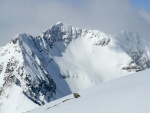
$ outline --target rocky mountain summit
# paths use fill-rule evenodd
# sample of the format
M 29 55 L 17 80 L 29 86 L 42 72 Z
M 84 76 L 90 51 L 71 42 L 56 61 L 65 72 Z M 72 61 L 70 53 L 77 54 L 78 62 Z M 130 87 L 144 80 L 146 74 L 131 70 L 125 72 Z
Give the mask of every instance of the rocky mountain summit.
M 135 33 L 130 31 L 123 31 L 117 34 L 113 35 L 108 35 L 102 32 L 95 30 L 88 30 L 82 29 L 65 24 L 61 22 L 58 22 L 40 35 L 35 37 L 26 33 L 17 35 L 12 41 L 5 46 L 0 48 L 0 112 L 5 113 L 11 112 L 12 113 L 18 113 L 26 111 L 35 108 L 44 104 L 65 96 L 71 93 L 84 89 L 88 88 L 106 81 L 110 80 L 132 73 L 144 70 L 150 67 L 150 45 L 145 40 Z M 27 103 L 30 107 L 24 107 Z

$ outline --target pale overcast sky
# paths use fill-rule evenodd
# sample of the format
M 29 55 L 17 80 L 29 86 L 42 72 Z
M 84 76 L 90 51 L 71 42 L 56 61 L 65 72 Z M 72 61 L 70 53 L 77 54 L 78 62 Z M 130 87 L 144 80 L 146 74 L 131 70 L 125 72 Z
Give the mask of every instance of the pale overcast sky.
M 149 8 L 150 4 L 149 0 L 112 0 L 0 0 L 0 46 L 4 46 L 8 42 L 17 34 L 22 33 L 29 33 L 33 35 L 33 36 L 41 34 L 45 30 L 49 28 L 52 25 L 58 22 L 58 21 L 62 21 L 66 23 L 77 27 L 89 29 L 98 30 L 111 34 L 117 33 L 123 30 L 131 30 L 136 32 L 148 39 L 150 35 L 149 31 L 150 29 L 150 10 Z

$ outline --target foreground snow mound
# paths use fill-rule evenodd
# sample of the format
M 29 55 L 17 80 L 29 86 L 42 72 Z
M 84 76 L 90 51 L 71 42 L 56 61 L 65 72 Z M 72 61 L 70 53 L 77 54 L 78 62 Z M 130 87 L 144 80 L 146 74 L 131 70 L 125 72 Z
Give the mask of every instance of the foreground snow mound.
M 38 108 L 32 111 L 26 113 L 148 113 L 150 110 L 150 97 L 149 99 L 150 91 L 150 84 L 149 79 L 150 81 L 150 75 L 149 77 L 150 70 L 146 70 L 146 71 L 141 72 L 124 77 L 110 81 L 83 91 L 78 92 L 80 95 L 80 97 L 76 99 L 71 95 L 65 97 Z
M 128 74 L 140 71 L 146 69 L 150 67 L 150 53 L 149 49 L 150 47 L 148 43 L 140 38 L 141 37 L 133 32 L 129 31 L 122 31 L 121 33 L 114 35 L 108 35 L 102 32 L 94 30 L 89 30 L 81 29 L 59 22 L 52 26 L 47 30 L 43 32 L 41 36 L 34 37 L 26 33 L 17 35 L 14 39 L 4 47 L 0 48 L 0 112 L 5 113 L 9 113 L 10 110 L 13 113 L 18 113 L 26 111 L 42 105 L 70 94 L 74 92 L 88 88 L 94 86 L 103 82 L 111 80 Z M 26 104 L 31 105 L 25 109 L 24 105 Z

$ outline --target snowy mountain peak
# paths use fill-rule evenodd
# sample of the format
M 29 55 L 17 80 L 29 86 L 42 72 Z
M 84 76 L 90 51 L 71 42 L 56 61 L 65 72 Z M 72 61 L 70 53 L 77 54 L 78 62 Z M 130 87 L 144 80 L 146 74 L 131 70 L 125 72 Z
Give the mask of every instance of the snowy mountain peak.
M 62 25 L 65 24 L 61 21 L 59 21 L 55 24 L 58 25 Z
M 17 35 L 10 43 L 0 49 L 0 112 L 8 113 L 10 109 L 12 113 L 18 113 L 32 109 L 40 105 L 42 105 L 77 91 L 88 88 L 106 81 L 110 80 L 132 73 L 146 69 L 150 67 L 150 57 L 149 44 L 133 32 L 129 31 L 123 31 L 115 35 L 108 35 L 102 32 L 95 30 L 84 30 L 65 24 L 60 21 L 45 31 L 41 35 L 34 37 L 31 35 L 25 33 Z M 17 101 L 12 107 L 10 101 L 14 101 Z M 25 109 L 24 104 L 28 104 L 31 106 Z M 9 106 L 7 110 L 5 106 Z

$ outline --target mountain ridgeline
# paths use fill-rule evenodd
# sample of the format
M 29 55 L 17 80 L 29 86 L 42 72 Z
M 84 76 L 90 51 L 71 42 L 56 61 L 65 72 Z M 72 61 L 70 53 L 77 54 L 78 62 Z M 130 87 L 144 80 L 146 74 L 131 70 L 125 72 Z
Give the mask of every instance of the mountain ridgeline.
M 132 73 L 144 70 L 150 67 L 150 46 L 145 40 L 135 33 L 130 31 L 123 31 L 117 34 L 113 35 L 108 35 L 102 32 L 95 30 L 89 30 L 81 29 L 67 25 L 61 22 L 59 22 L 52 26 L 41 35 L 34 37 L 26 33 L 17 35 L 12 41 L 5 46 L 0 48 L 0 112 L 6 113 L 10 110 L 15 113 L 23 112 L 37 107 L 38 106 L 43 105 L 49 102 L 65 96 L 74 92 L 88 88 L 101 83 L 107 81 Z M 31 106 L 27 108 L 22 108 L 25 104 L 29 104 Z M 12 107 L 10 101 L 17 101 Z

